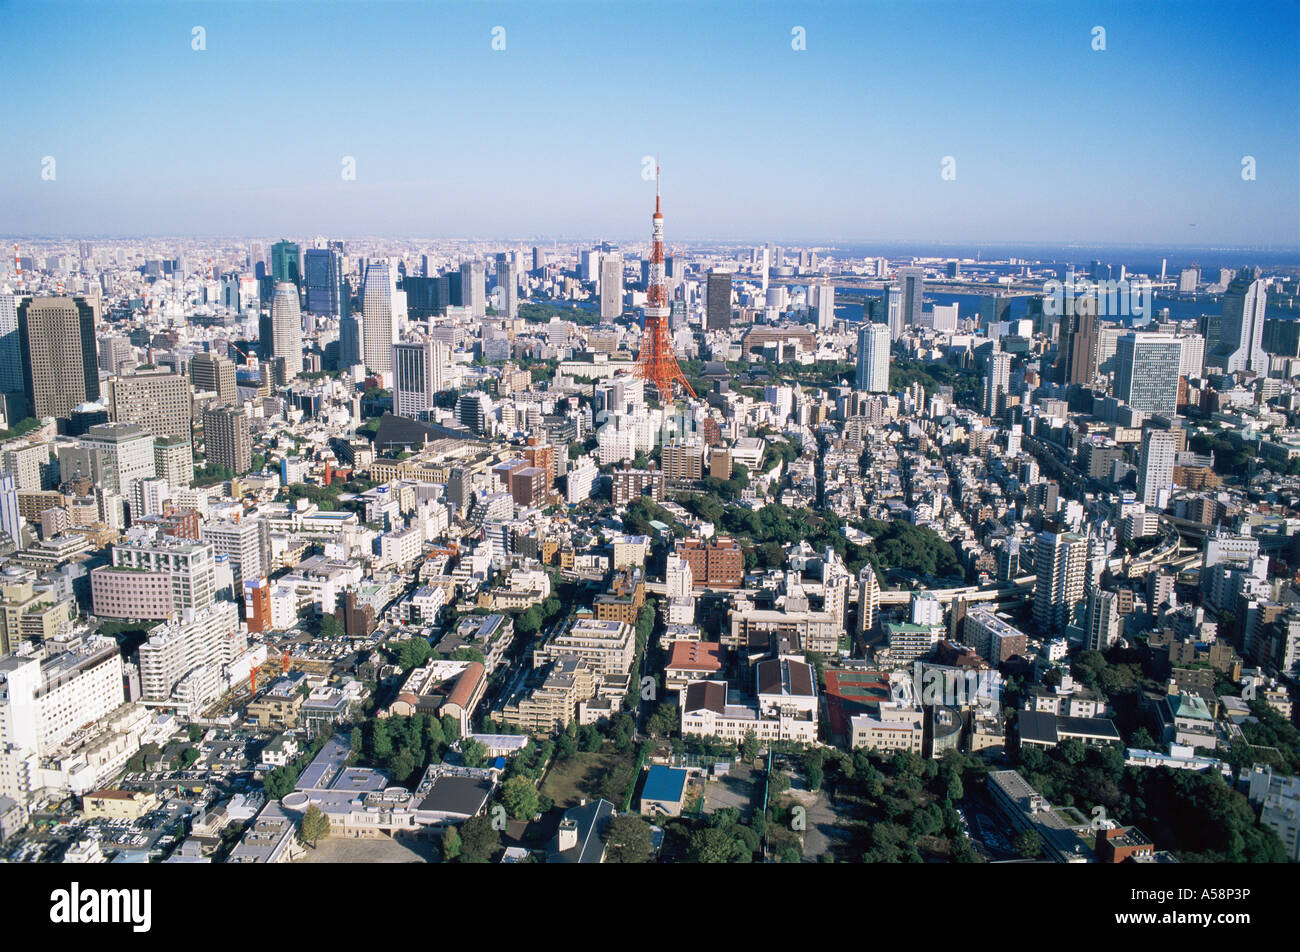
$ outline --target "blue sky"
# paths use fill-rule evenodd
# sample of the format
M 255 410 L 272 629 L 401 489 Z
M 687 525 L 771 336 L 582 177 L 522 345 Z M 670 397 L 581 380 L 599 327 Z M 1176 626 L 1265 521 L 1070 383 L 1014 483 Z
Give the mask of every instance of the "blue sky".
M 668 238 L 788 241 L 1043 241 L 1300 246 L 1300 5 L 1203 3 L 673 2 L 450 2 L 22 3 L 0 1 L 0 58 L 6 78 L 6 135 L 0 138 L 0 227 L 13 234 L 290 234 L 644 238 L 654 187 L 640 176 L 643 155 L 661 157 Z M 341 180 L 342 157 L 356 157 L 356 181 Z M 1105 27 L 1106 51 L 1092 50 L 1092 27 Z M 56 180 L 40 179 L 45 155 L 56 158 Z M 955 158 L 956 180 L 941 179 L 943 156 Z M 1242 181 L 1241 161 L 1255 157 L 1256 180 Z M 206 30 L 206 50 L 190 48 L 195 25 Z M 491 49 L 495 26 L 505 27 L 505 51 Z M 791 49 L 795 26 L 805 28 L 806 50 Z

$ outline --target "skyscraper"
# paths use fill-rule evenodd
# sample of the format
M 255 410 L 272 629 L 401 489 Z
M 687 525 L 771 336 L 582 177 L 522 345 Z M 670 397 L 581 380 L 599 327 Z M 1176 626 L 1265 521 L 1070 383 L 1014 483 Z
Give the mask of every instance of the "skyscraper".
M 1147 428 L 1142 435 L 1141 456 L 1138 480 L 1138 494 L 1141 501 L 1149 507 L 1163 507 L 1173 483 L 1173 471 L 1177 448 L 1176 434 L 1168 430 Z
M 347 305 L 346 298 L 346 283 L 343 273 L 343 242 L 329 242 L 326 248 L 315 248 L 307 250 L 304 256 L 305 262 L 307 297 L 307 312 L 314 314 L 337 317 L 343 314 Z
M 1001 351 L 995 351 L 989 356 L 984 379 L 982 397 L 982 411 L 985 416 L 993 417 L 1001 413 L 1005 405 L 1005 396 L 1009 392 L 1011 355 Z
M 399 342 L 393 346 L 394 381 L 393 386 L 393 411 L 396 416 L 418 419 L 434 406 L 434 396 L 445 388 L 446 367 L 450 362 L 450 353 L 447 345 L 439 341 L 419 340 Z
M 1119 598 L 1118 593 L 1093 589 L 1087 596 L 1085 631 L 1085 646 L 1088 650 L 1102 652 L 1110 648 L 1119 637 L 1121 629 L 1121 616 L 1119 610 Z
M 225 466 L 237 475 L 245 474 L 251 467 L 252 444 L 249 418 L 242 408 L 218 407 L 204 409 L 203 423 L 206 461 L 213 465 Z
M 1116 370 L 1113 396 L 1135 409 L 1151 414 L 1174 415 L 1177 409 L 1183 343 L 1173 334 L 1130 332 L 1118 337 L 1115 358 Z
M 1221 319 L 1208 336 L 1206 360 L 1207 366 L 1221 367 L 1226 373 L 1249 371 L 1259 376 L 1266 376 L 1268 372 L 1268 357 L 1263 347 L 1266 301 L 1266 284 L 1259 276 L 1259 269 L 1243 268 L 1230 283 L 1223 296 L 1223 311 Z
M 288 282 L 294 285 L 295 289 L 301 285 L 299 248 L 296 243 L 282 240 L 272 245 L 271 252 L 271 277 L 276 283 L 283 282 Z
M 880 586 L 873 567 L 868 563 L 858 572 L 858 608 L 856 633 L 860 639 L 864 639 L 874 630 L 880 605 Z
M 24 298 L 17 308 L 20 349 L 23 360 L 24 388 L 29 412 L 37 419 L 47 417 L 68 418 L 72 409 L 80 404 L 99 399 L 100 392 L 95 332 L 96 307 L 82 297 L 38 297 Z
M 710 270 L 707 276 L 706 299 L 706 330 L 728 329 L 731 324 L 732 276 L 728 271 Z
M 211 352 L 201 352 L 192 357 L 190 365 L 190 376 L 193 389 L 217 394 L 217 403 L 224 405 L 232 405 L 237 402 L 237 393 L 236 370 L 232 361 L 227 358 Z
M 890 331 L 891 340 L 896 341 L 901 337 L 906 326 L 903 313 L 903 292 L 901 288 L 895 285 L 889 285 L 883 289 L 882 296 L 883 318 Z
M 833 329 L 834 323 L 834 308 L 835 290 L 833 285 L 827 280 L 815 285 L 816 291 L 816 325 L 819 332 L 827 332 Z
M 1035 554 L 1036 582 L 1034 608 L 1034 619 L 1039 632 L 1056 636 L 1063 635 L 1066 627 L 1082 620 L 1078 618 L 1084 598 L 1088 545 L 1086 538 L 1082 535 L 1045 528 L 1038 536 Z
M 0 289 L 0 395 L 21 394 L 24 389 L 23 370 L 17 312 L 17 297 L 8 285 L 2 285 Z
M 271 352 L 272 358 L 284 358 L 286 380 L 291 380 L 301 374 L 303 365 L 302 353 L 303 349 L 302 326 L 298 292 L 294 284 L 287 281 L 281 281 L 276 284 L 271 311 L 272 333 Z
M 369 262 L 366 267 L 362 299 L 363 311 L 362 336 L 364 342 L 362 356 L 366 366 L 371 372 L 392 375 L 392 346 L 397 336 L 397 319 L 395 311 L 396 280 L 390 259 L 380 258 Z
M 502 295 L 502 316 L 508 320 L 512 320 L 517 316 L 518 302 L 518 280 L 514 266 L 510 261 L 508 254 L 498 254 L 497 259 L 497 283 Z
M 461 305 L 472 307 L 474 317 L 480 319 L 486 316 L 485 270 L 483 262 L 479 261 L 464 262 L 460 268 L 460 283 Z
M 622 314 L 623 300 L 623 259 L 620 253 L 610 253 L 601 255 L 600 264 L 600 316 L 602 321 L 612 321 Z
M 908 327 L 916 326 L 920 323 L 923 306 L 924 278 L 924 269 L 919 267 L 904 267 L 897 269 L 897 275 L 901 282 L 903 312 L 902 316 L 903 326 Z
M 348 368 L 364 363 L 363 336 L 361 326 L 361 317 L 355 312 L 349 312 L 340 318 L 339 329 L 339 367 Z
M 1062 351 L 1059 378 L 1061 383 L 1088 387 L 1092 385 L 1097 374 L 1099 351 L 1099 329 L 1096 297 L 1090 295 L 1074 299 L 1072 312 L 1063 318 L 1062 337 Z
M 858 340 L 856 390 L 880 393 L 889 391 L 889 368 L 891 340 L 888 326 L 880 323 L 865 323 L 859 327 Z

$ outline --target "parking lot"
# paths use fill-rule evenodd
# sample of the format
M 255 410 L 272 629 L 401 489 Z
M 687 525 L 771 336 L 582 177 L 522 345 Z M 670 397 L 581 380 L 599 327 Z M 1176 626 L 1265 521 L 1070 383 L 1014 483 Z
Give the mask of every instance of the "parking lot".
M 762 780 L 747 764 L 732 764 L 730 774 L 717 779 L 710 779 L 706 785 L 705 792 L 704 813 L 710 814 L 722 809 L 732 808 L 740 810 L 742 820 L 748 820 L 754 810 L 761 809 Z

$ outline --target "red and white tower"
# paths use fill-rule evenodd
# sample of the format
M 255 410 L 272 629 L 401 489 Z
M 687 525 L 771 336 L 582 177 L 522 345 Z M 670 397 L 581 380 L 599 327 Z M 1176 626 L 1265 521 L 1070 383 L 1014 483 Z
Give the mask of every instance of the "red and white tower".
M 656 166 L 656 207 L 652 220 L 652 243 L 648 289 L 643 338 L 636 366 L 636 375 L 655 386 L 661 401 L 672 401 L 674 382 L 679 383 L 692 398 L 696 395 L 684 375 L 676 359 L 669 330 L 670 307 L 667 292 L 663 235 L 663 223 L 659 186 L 659 170 Z

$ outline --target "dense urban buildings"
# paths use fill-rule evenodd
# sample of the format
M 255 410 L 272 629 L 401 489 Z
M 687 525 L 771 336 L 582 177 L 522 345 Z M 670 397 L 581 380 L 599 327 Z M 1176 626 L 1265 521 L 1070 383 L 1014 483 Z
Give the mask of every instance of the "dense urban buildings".
M 616 11 L 469 28 L 475 11 L 379 4 L 338 44 L 334 12 L 275 4 L 256 11 L 276 53 L 236 76 L 220 9 L 156 69 L 159 33 L 125 5 L 43 38 L 21 3 L 0 10 L 13 74 L 5 209 L 14 254 L 0 259 L 0 863 L 212 864 L 436 861 L 443 877 L 467 863 L 860 864 L 985 865 L 986 895 L 1013 895 L 1017 874 L 1050 893 L 1048 864 L 1141 863 L 1146 886 L 1218 863 L 1279 863 L 1300 857 L 1300 256 L 1284 188 L 1297 99 L 1281 84 L 1289 11 L 1251 12 L 1252 31 L 1222 27 L 1238 13 L 1196 8 L 1162 42 L 1133 44 L 1133 12 L 1108 13 L 1112 46 L 1045 6 L 1034 17 L 931 17 L 920 31 L 833 1 L 806 28 L 762 17 L 641 10 L 615 44 L 598 29 Z M 159 104 L 139 91 L 149 69 L 165 78 L 166 116 L 200 115 L 194 167 L 163 168 L 176 143 L 104 103 Z M 320 65 L 404 62 L 391 37 L 436 43 L 437 120 L 425 120 L 430 90 L 364 66 L 327 91 Z M 1212 116 L 1211 146 L 1145 123 L 1116 162 L 1094 156 L 1115 122 L 1099 102 L 1167 117 Z M 886 96 L 856 73 L 867 21 L 912 68 Z M 1139 904 L 1120 892 L 1103 903 L 1019 903 L 1094 936 L 1093 919 Z M 213 903 L 178 869 L 154 907 L 206 922 Z M 1232 63 L 1233 91 L 1186 85 L 1186 65 Z M 1045 137 L 1032 84 L 1047 102 L 1079 104 L 1061 135 Z M 877 124 L 845 121 L 839 89 L 892 108 Z M 593 48 L 657 69 L 592 70 Z M 998 121 L 953 126 L 953 107 L 978 118 L 996 88 Z M 78 117 L 84 136 L 50 136 L 51 118 Z M 330 118 L 303 129 L 290 113 L 303 101 Z M 949 892 L 887 889 L 921 898 L 932 918 Z M 743 88 L 742 127 L 716 120 Z M 970 34 L 978 63 L 940 45 Z M 95 70 L 79 84 L 59 55 Z M 1025 75 L 990 84 L 1005 60 Z

